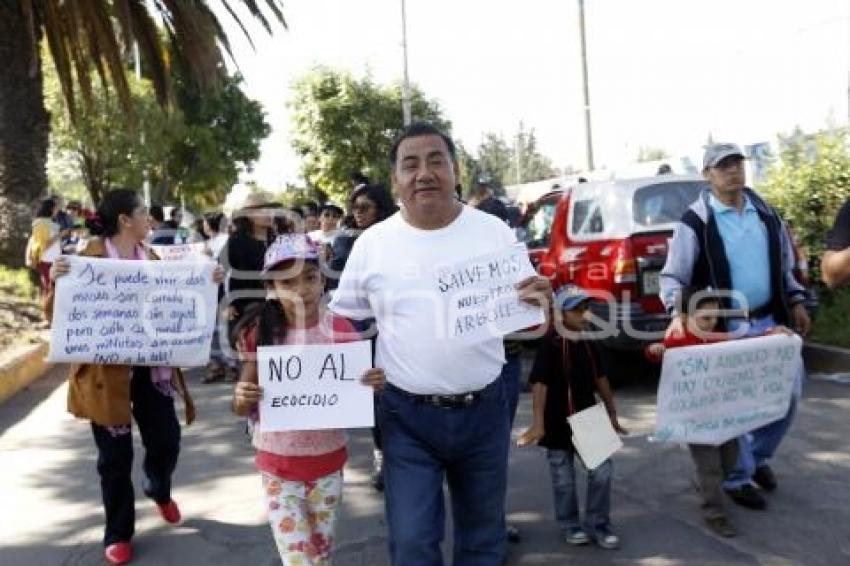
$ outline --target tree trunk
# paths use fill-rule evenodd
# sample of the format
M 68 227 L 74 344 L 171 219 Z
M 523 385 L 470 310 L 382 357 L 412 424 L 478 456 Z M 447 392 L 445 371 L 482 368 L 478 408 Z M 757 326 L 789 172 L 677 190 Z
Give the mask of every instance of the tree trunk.
M 25 246 L 30 230 L 33 215 L 32 206 L 37 198 L 45 194 L 47 186 L 46 163 L 49 127 L 49 116 L 44 106 L 40 55 L 33 48 L 19 0 L 0 0 L 0 265 L 18 267 L 23 264 Z

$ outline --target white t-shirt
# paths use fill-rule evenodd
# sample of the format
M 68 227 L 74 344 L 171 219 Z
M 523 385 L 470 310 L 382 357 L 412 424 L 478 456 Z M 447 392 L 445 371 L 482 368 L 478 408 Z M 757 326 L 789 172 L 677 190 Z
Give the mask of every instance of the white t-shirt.
M 308 232 L 308 237 L 313 241 L 320 244 L 325 245 L 332 245 L 334 240 L 338 234 L 340 230 L 335 230 L 327 234 L 320 229 Z
M 504 250 L 517 241 L 507 224 L 491 215 L 464 205 L 462 212 L 450 225 L 438 230 L 420 230 L 407 223 L 399 213 L 363 232 L 354 245 L 329 308 L 341 316 L 355 319 L 376 318 L 377 327 L 376 366 L 384 369 L 390 383 L 407 391 L 418 394 L 456 394 L 482 389 L 498 377 L 505 361 L 502 337 L 493 337 L 472 344 L 451 338 L 447 301 L 438 289 L 436 274 L 438 266 L 450 266 L 475 257 Z

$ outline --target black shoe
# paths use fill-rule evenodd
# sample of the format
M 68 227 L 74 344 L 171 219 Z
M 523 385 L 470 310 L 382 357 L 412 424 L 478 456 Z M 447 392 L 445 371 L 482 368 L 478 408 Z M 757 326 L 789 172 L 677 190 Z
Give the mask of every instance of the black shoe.
M 371 480 L 371 484 L 374 489 L 379 492 L 383 492 L 384 488 L 383 472 L 377 472 L 372 475 Z
M 506 530 L 506 537 L 508 542 L 513 543 L 519 543 L 521 540 L 521 534 L 518 528 L 512 525 L 507 525 Z
M 744 507 L 755 510 L 763 510 L 767 507 L 767 502 L 752 485 L 747 484 L 738 489 L 726 490 L 727 495 L 736 503 Z
M 771 468 L 767 464 L 763 464 L 757 467 L 752 477 L 753 481 L 766 492 L 773 492 L 778 486 L 776 478 Z

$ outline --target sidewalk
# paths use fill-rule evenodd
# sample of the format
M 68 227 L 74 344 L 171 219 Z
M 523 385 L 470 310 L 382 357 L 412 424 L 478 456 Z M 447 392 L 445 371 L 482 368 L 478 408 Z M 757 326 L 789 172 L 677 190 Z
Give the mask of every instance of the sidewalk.
M 813 380 L 794 427 L 775 464 L 781 485 L 766 513 L 729 509 L 741 533 L 737 539 L 721 540 L 710 535 L 701 525 L 696 497 L 690 485 L 691 465 L 686 452 L 678 447 L 649 444 L 646 439 L 653 417 L 654 392 L 651 385 L 632 387 L 619 392 L 621 420 L 632 432 L 623 451 L 615 457 L 614 520 L 624 546 L 616 552 L 589 547 L 571 548 L 560 541 L 551 517 L 551 496 L 545 458 L 539 449 L 512 450 L 508 521 L 522 529 L 523 541 L 510 547 L 509 565 L 601 564 L 672 565 L 751 564 L 831 566 L 850 563 L 850 489 L 850 441 L 847 417 L 850 413 L 850 386 Z M 40 381 L 0 408 L 0 564 L 7 566 L 101 564 L 102 513 L 93 446 L 88 425 L 65 414 L 65 366 L 58 366 Z M 231 385 L 199 385 L 196 371 L 189 375 L 198 408 L 199 422 L 184 430 L 183 449 L 173 492 L 182 509 L 185 521 L 176 528 L 163 524 L 152 504 L 137 491 L 136 564 L 193 566 L 210 564 L 263 566 L 280 563 L 258 498 L 259 480 L 252 464 L 252 451 L 237 419 L 228 412 Z M 343 518 L 339 525 L 335 566 L 382 566 L 388 563 L 382 498 L 368 484 L 372 439 L 366 431 L 351 434 L 351 460 L 346 472 Z M 515 433 L 530 420 L 530 399 L 524 394 Z M 136 479 L 142 451 L 137 440 Z

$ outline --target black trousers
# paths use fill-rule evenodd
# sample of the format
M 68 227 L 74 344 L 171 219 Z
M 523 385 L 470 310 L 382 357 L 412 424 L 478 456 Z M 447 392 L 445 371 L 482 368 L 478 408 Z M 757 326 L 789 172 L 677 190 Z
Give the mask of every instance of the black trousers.
M 149 367 L 134 367 L 131 382 L 131 399 L 133 416 L 138 426 L 145 450 L 143 469 L 145 478 L 143 488 L 146 495 L 158 503 L 167 503 L 171 498 L 171 477 L 177 463 L 180 446 L 180 427 L 175 411 L 173 399 L 163 394 L 153 386 Z M 122 434 L 115 436 L 105 427 L 92 423 L 91 427 L 98 452 L 97 466 L 106 518 L 104 541 L 105 546 L 122 541 L 129 541 L 134 533 L 135 516 L 134 491 L 131 479 L 133 455 L 132 434 Z

